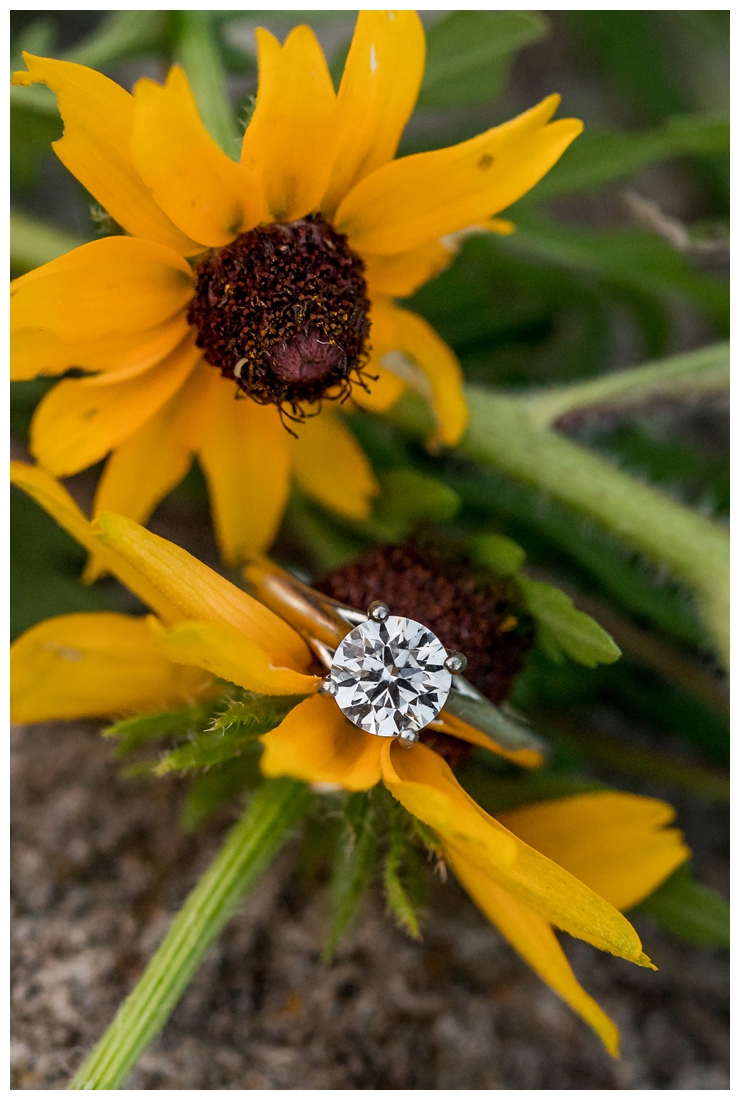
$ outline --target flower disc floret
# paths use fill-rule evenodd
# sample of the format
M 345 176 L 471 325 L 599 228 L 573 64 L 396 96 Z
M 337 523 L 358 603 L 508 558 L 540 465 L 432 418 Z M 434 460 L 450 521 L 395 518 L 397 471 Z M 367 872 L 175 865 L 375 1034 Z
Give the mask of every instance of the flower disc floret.
M 326 397 L 341 398 L 349 394 L 353 380 L 363 386 L 362 372 L 368 358 L 369 302 L 363 262 L 348 246 L 347 240 L 318 213 L 286 224 L 266 224 L 239 236 L 230 244 L 214 251 L 198 266 L 196 291 L 187 319 L 199 329 L 196 341 L 207 361 L 237 383 L 241 391 L 260 404 L 275 404 L 302 418 L 301 403 L 312 404 Z

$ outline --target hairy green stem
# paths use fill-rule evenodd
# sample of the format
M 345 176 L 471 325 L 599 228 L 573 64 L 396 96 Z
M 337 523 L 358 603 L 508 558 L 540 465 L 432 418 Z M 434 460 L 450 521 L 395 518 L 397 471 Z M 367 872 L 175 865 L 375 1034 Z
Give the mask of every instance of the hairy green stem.
M 621 407 L 643 403 L 657 397 L 679 397 L 689 393 L 725 391 L 729 388 L 730 374 L 729 344 L 721 343 L 636 368 L 617 372 L 576 384 L 555 388 L 518 399 L 527 410 L 531 424 L 545 428 L 550 426 L 565 413 L 596 406 Z
M 291 830 L 307 808 L 311 794 L 306 786 L 291 779 L 267 780 L 255 794 L 245 814 L 231 832 L 211 865 L 189 896 L 135 988 L 121 1007 L 112 1024 L 78 1071 L 68 1087 L 74 1090 L 116 1089 L 163 1026 L 207 952 L 244 897 L 287 839 Z
M 213 26 L 211 14 L 206 11 L 189 10 L 177 12 L 177 39 L 176 54 L 188 77 L 203 122 L 211 135 L 231 159 L 239 159 L 239 133 L 227 90 L 226 76 Z

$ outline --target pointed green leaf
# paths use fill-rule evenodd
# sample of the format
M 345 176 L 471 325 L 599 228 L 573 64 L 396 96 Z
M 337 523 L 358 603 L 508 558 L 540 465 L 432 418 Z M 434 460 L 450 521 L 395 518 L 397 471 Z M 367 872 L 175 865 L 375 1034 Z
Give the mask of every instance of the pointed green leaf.
M 634 910 L 647 914 L 658 922 L 662 927 L 683 939 L 698 945 L 730 948 L 730 907 L 728 902 L 715 891 L 695 881 L 688 865 L 684 865 Z
M 390 834 L 388 851 L 383 864 L 383 886 L 388 909 L 395 917 L 399 924 L 415 939 L 421 939 L 419 924 L 419 912 L 425 898 L 425 880 L 418 850 L 412 842 L 410 832 L 411 815 L 407 814 L 401 807 L 394 803 L 389 805 L 390 815 Z
M 588 615 L 576 609 L 571 598 L 553 586 L 520 576 L 519 583 L 521 592 L 528 610 L 538 622 L 541 629 L 540 640 L 548 654 L 557 661 L 560 649 L 574 660 L 588 667 L 613 663 L 621 656 L 621 652 L 608 633 Z

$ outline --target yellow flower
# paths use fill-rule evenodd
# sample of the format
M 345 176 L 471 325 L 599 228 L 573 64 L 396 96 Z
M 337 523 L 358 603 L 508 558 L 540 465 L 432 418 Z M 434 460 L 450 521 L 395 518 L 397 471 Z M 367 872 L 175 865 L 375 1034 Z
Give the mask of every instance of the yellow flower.
M 261 693 L 307 695 L 277 727 L 263 736 L 262 772 L 268 776 L 290 776 L 310 782 L 337 784 L 349 791 L 368 790 L 382 781 L 396 799 L 437 834 L 444 856 L 469 894 L 532 968 L 593 1027 L 610 1051 L 617 1053 L 617 1028 L 577 981 L 555 935 L 554 927 L 637 964 L 650 967 L 635 930 L 621 913 L 649 895 L 689 854 L 677 829 L 668 829 L 674 810 L 657 800 L 613 792 L 594 793 L 530 806 L 491 817 L 464 791 L 441 756 L 420 742 L 408 750 L 392 739 L 373 737 L 349 723 L 331 698 L 317 693 L 321 679 L 312 674 L 312 655 L 293 625 L 179 548 L 121 516 L 102 512 L 91 525 L 62 487 L 41 469 L 13 462 L 12 479 L 152 609 L 149 619 L 106 613 L 66 615 L 36 625 L 14 643 L 11 688 L 13 719 L 22 722 L 144 713 L 189 704 L 214 693 L 213 676 Z
M 291 473 L 307 494 L 349 518 L 366 517 L 378 487 L 363 452 L 337 416 L 318 412 L 322 398 L 347 397 L 376 412 L 386 411 L 409 385 L 425 393 L 435 414 L 437 442 L 454 446 L 467 422 L 460 369 L 454 354 L 422 318 L 394 304 L 450 263 L 455 234 L 475 226 L 506 233 L 512 226 L 493 217 L 534 186 L 583 128 L 578 120 L 550 121 L 560 99 L 555 95 L 511 121 L 451 148 L 393 160 L 421 84 L 425 50 L 423 27 L 413 11 L 369 11 L 360 14 L 339 91 L 336 95 L 321 48 L 308 26 L 295 27 L 282 46 L 267 30 L 258 30 L 259 86 L 254 114 L 246 130 L 238 164 L 205 131 L 184 71 L 173 66 L 163 87 L 144 77 L 130 94 L 113 81 L 82 65 L 24 54 L 27 70 L 13 75 L 15 85 L 45 84 L 57 94 L 65 135 L 54 145 L 58 157 L 126 232 L 84 245 L 15 281 L 12 293 L 13 378 L 24 379 L 80 368 L 89 376 L 62 380 L 42 401 L 33 420 L 30 449 L 40 464 L 58 477 L 68 476 L 109 456 L 94 505 L 145 523 L 158 502 L 182 479 L 196 454 L 206 475 L 222 557 L 234 564 L 269 546 L 283 514 Z M 310 414 L 292 439 L 280 420 Z

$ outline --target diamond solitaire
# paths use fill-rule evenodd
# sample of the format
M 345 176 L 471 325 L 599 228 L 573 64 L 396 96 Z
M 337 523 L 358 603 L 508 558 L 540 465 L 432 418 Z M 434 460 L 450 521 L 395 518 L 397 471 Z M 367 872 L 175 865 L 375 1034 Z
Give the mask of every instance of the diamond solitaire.
M 379 602 L 369 609 L 370 618 L 352 630 L 338 646 L 324 690 L 333 696 L 347 718 L 364 731 L 382 737 L 398 737 L 409 744 L 417 740 L 418 732 L 434 720 L 445 704 L 452 684 L 451 672 L 459 670 L 439 640 L 428 628 L 413 620 L 390 615 L 387 606 Z

